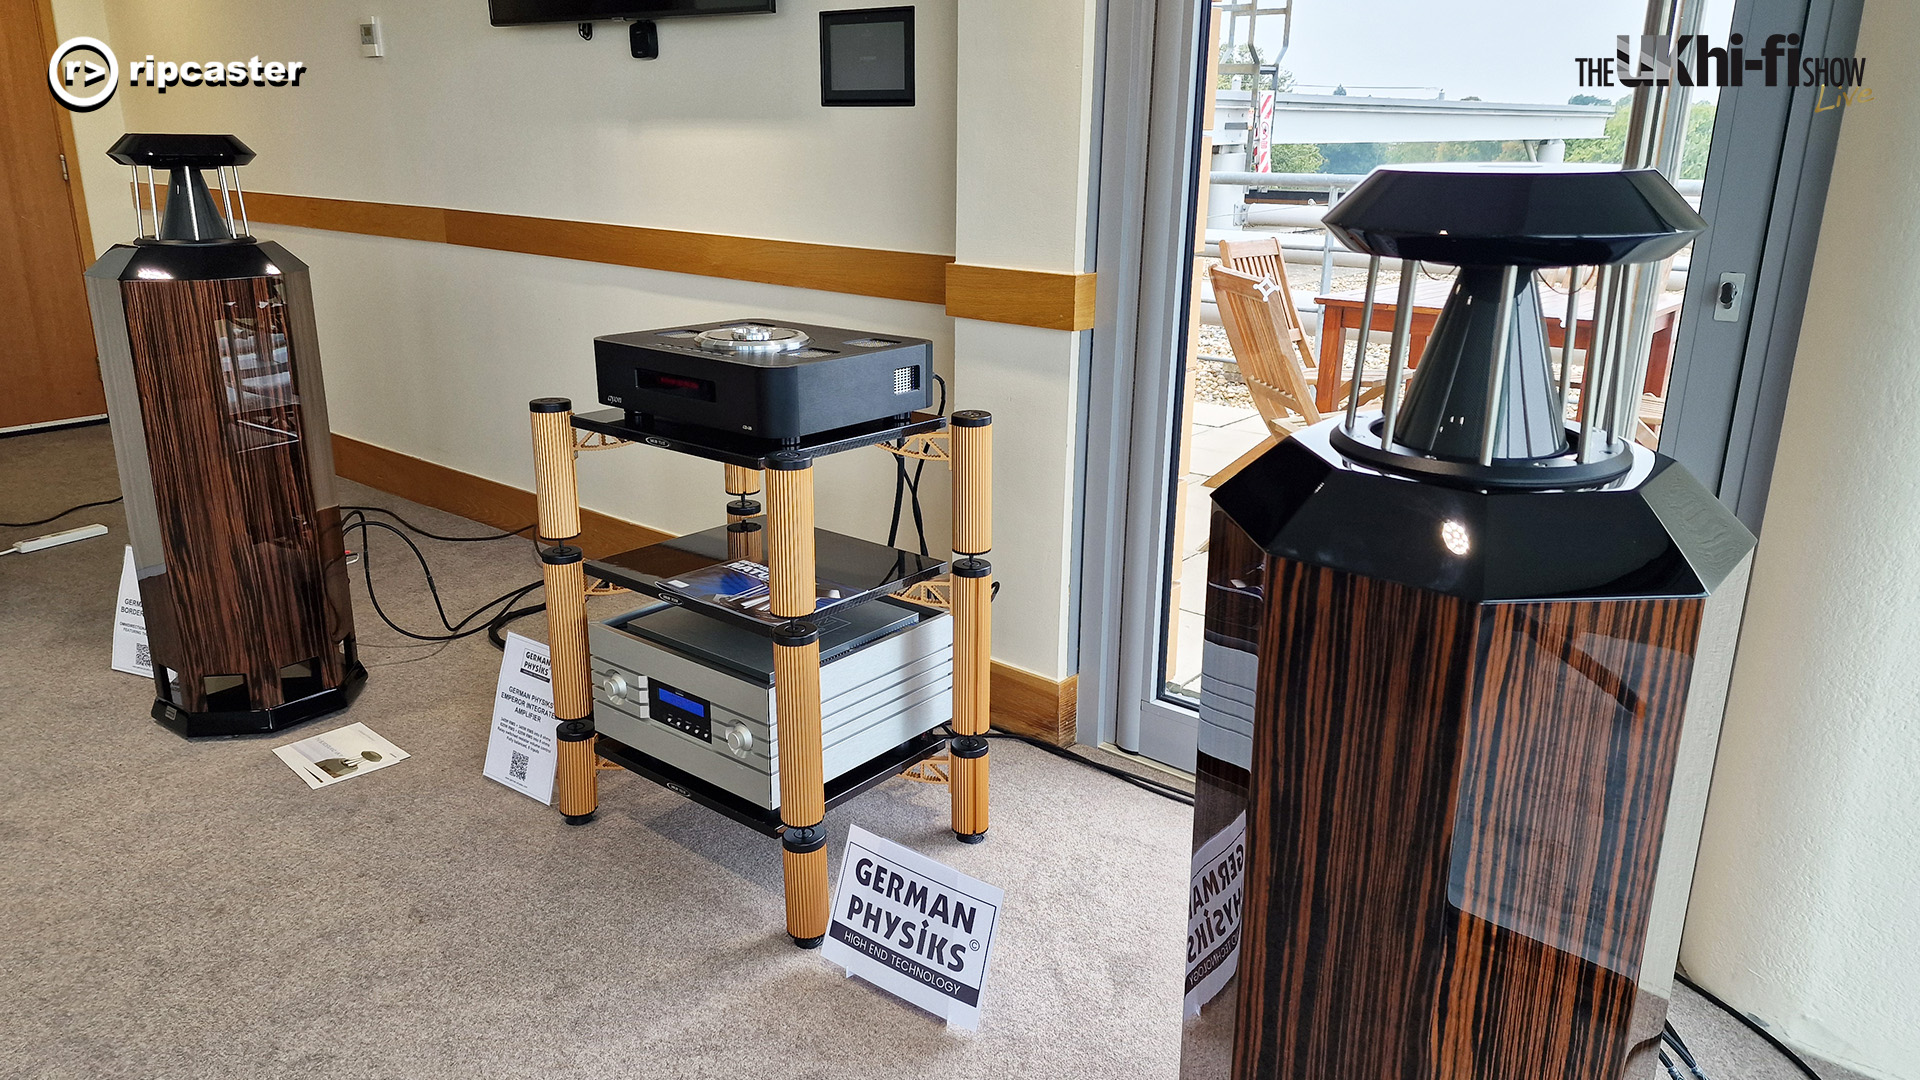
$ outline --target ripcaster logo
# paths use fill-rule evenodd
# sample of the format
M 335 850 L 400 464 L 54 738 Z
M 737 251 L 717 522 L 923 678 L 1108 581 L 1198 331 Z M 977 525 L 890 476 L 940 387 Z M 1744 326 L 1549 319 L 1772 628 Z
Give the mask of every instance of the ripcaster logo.
M 163 94 L 173 87 L 203 87 L 298 86 L 309 65 L 302 61 L 263 61 L 257 55 L 244 60 L 222 61 L 216 60 L 178 62 L 147 57 L 126 67 L 127 85 L 153 87 Z M 68 111 L 87 112 L 98 109 L 112 98 L 119 86 L 121 66 L 112 49 L 99 39 L 85 36 L 68 39 L 57 48 L 48 65 L 48 84 L 53 95 Z M 89 93 L 80 92 L 97 84 L 99 88 Z

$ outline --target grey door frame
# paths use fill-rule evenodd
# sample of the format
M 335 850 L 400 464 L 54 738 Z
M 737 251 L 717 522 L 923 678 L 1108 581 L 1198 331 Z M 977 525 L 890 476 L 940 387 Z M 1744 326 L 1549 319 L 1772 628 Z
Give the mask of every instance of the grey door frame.
M 1153 711 L 1174 729 L 1198 730 L 1195 714 L 1133 690 L 1152 682 L 1145 668 L 1158 669 L 1157 607 L 1166 582 L 1161 553 L 1171 530 L 1171 514 L 1153 462 L 1166 460 L 1179 404 L 1172 365 L 1167 365 L 1185 325 L 1194 200 L 1197 196 L 1198 78 L 1194 68 L 1206 5 L 1198 0 L 1141 0 L 1105 5 L 1105 59 L 1099 123 L 1096 316 L 1087 382 L 1086 466 L 1079 623 L 1078 738 L 1082 743 L 1110 743 L 1156 756 L 1178 748 L 1141 745 L 1141 712 Z
M 1843 110 L 1815 113 L 1816 89 L 1758 85 L 1722 88 L 1700 208 L 1710 227 L 1694 244 L 1659 450 L 1683 463 L 1758 535 L 1761 525 Z M 1774 33 L 1800 33 L 1805 56 L 1854 55 L 1863 0 L 1737 0 L 1731 30 L 1757 42 Z M 1718 322 L 1711 315 L 1714 293 L 1726 272 L 1745 273 L 1748 293 L 1737 321 Z

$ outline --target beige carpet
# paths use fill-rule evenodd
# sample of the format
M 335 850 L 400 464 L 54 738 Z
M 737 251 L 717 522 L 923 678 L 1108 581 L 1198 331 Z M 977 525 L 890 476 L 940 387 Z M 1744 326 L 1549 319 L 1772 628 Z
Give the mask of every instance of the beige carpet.
M 0 1077 L 103 1078 L 939 1077 L 1167 1078 L 1176 1075 L 1188 809 L 1024 746 L 996 744 L 992 836 L 975 848 L 951 839 L 945 792 L 895 779 L 829 815 L 835 853 L 854 822 L 1005 888 L 1006 902 L 979 1032 L 952 1032 L 786 941 L 778 845 L 628 773 L 603 773 L 600 820 L 582 829 L 479 775 L 499 654 L 480 637 L 442 646 L 410 646 L 375 618 L 356 570 L 355 611 L 371 680 L 351 712 L 274 736 L 187 742 L 147 719 L 151 684 L 108 669 L 111 616 L 125 532 L 117 505 L 30 530 L 0 530 L 0 548 L 22 537 L 99 520 L 112 534 L 55 551 L 0 557 L 0 745 L 6 746 L 0 800 Z M 0 439 L 0 520 L 26 520 L 118 491 L 105 426 Z M 414 755 L 391 768 L 314 792 L 269 753 L 271 746 L 361 720 Z M 539 573 L 527 543 L 424 544 L 455 616 Z M 1791 1074 L 1766 1048 L 1686 998 L 1675 1016 L 1716 1080 L 1783 1080 Z M 405 626 L 436 626 L 416 571 L 397 540 L 375 535 L 371 554 L 384 605 Z M 486 528 L 344 483 L 343 502 L 393 506 L 428 528 L 479 535 Z

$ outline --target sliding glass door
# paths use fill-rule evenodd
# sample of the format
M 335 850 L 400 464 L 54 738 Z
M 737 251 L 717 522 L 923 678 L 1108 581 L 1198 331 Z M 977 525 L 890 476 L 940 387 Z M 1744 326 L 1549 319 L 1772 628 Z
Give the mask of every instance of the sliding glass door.
M 1821 0 L 1732 0 L 1603 0 L 1541 12 L 1491 0 L 1441 6 L 1417 0 L 1247 0 L 1235 3 L 1162 2 L 1109 8 L 1097 253 L 1100 291 L 1089 390 L 1086 556 L 1082 589 L 1081 731 L 1178 768 L 1191 768 L 1198 724 L 1210 484 L 1334 403 L 1359 349 L 1363 380 L 1381 378 L 1399 283 L 1383 271 L 1371 331 L 1359 325 L 1366 298 L 1365 260 L 1333 242 L 1318 222 L 1373 167 L 1405 163 L 1494 161 L 1659 166 L 1690 201 L 1738 228 L 1755 228 L 1748 207 L 1775 207 L 1784 141 L 1808 137 L 1798 94 L 1782 90 L 1763 102 L 1760 87 L 1621 86 L 1616 48 L 1622 34 L 1637 65 L 1642 34 L 1705 35 L 1713 48 L 1742 27 L 1763 37 L 1777 24 L 1816 40 L 1852 38 Z M 1738 271 L 1716 262 L 1706 283 L 1688 250 L 1648 278 L 1632 310 L 1641 387 L 1636 435 L 1646 445 L 1725 445 L 1730 425 L 1764 424 L 1764 415 L 1732 416 L 1725 373 L 1690 372 L 1682 341 L 1704 350 L 1744 348 L 1708 334 L 1723 272 L 1780 277 L 1758 248 L 1726 243 Z M 1238 356 L 1209 284 L 1224 255 L 1266 282 L 1292 337 L 1280 356 Z M 1573 334 L 1572 381 L 1579 386 L 1593 323 L 1591 282 L 1546 274 L 1542 283 L 1550 334 Z M 1417 338 L 1451 283 L 1452 267 L 1430 266 L 1414 283 L 1410 317 Z M 1261 379 L 1277 363 L 1292 365 L 1311 388 L 1305 408 L 1276 408 Z M 1734 366 L 1737 397 L 1762 398 L 1763 368 Z M 1686 432 L 1674 422 L 1688 387 Z M 1603 86 L 1597 59 L 1615 61 Z

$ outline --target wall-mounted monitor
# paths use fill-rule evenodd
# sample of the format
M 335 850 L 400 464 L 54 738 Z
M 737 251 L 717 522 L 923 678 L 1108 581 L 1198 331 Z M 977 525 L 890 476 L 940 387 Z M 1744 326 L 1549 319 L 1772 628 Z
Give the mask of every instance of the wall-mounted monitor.
M 683 16 L 767 13 L 775 12 L 775 0 L 489 0 L 490 20 L 494 26 L 506 26 L 545 23 L 577 23 L 619 18 L 645 20 Z
M 820 31 L 823 106 L 913 106 L 914 96 L 913 6 L 887 8 L 822 11 Z

